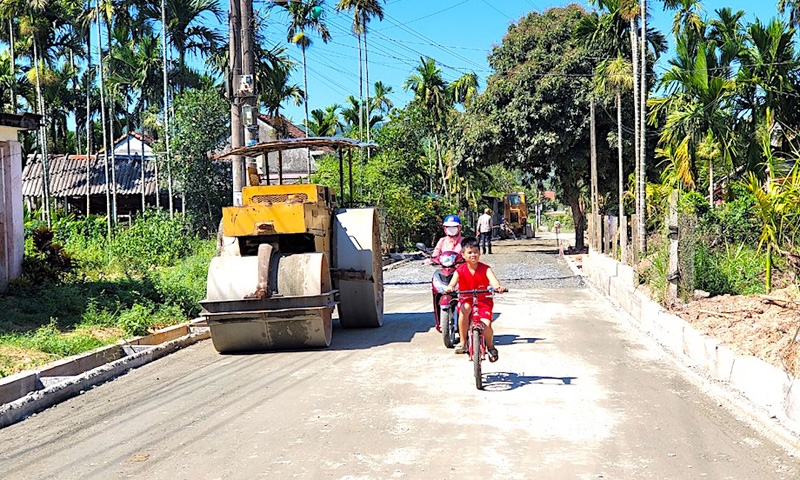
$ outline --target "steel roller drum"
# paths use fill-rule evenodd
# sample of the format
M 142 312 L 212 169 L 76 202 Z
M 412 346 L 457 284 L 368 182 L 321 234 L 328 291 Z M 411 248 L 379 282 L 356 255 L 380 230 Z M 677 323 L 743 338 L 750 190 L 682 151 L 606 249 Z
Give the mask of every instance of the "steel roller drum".
M 246 296 L 253 294 L 258 285 L 259 265 L 258 257 L 237 257 L 233 256 L 213 257 L 209 267 L 206 300 L 200 303 L 208 310 L 207 318 L 214 346 L 220 353 L 313 348 L 323 348 L 329 346 L 331 341 L 331 315 L 334 304 L 331 289 L 330 269 L 325 254 L 313 253 L 273 256 L 270 263 L 270 285 L 277 285 L 277 290 L 271 298 L 246 300 Z
M 343 209 L 337 212 L 334 223 L 335 267 L 341 272 L 350 270 L 366 272 L 367 279 L 351 280 L 339 279 L 338 283 L 341 299 L 338 309 L 340 323 L 344 328 L 380 327 L 383 322 L 383 283 L 380 232 L 377 211 L 371 207 L 363 209 Z

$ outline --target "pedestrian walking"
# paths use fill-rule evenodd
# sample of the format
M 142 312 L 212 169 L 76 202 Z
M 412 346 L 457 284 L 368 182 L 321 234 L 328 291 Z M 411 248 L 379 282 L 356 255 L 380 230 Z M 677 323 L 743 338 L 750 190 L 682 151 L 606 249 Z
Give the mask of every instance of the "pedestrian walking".
M 491 209 L 486 208 L 483 214 L 478 218 L 477 227 L 479 238 L 479 243 L 482 254 L 492 254 L 492 249 L 491 240 L 493 227 L 491 213 Z

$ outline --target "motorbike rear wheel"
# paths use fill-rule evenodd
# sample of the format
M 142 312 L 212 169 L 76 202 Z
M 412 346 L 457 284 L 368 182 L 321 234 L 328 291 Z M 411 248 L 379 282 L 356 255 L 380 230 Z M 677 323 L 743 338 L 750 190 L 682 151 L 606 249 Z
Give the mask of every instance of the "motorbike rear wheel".
M 454 316 L 456 311 L 449 307 L 442 307 L 440 310 L 439 320 L 443 338 L 443 341 L 446 348 L 453 348 L 455 345 L 456 333 L 455 320 Z
M 473 329 L 471 333 L 472 339 L 471 337 L 472 348 L 471 348 L 476 388 L 480 390 L 483 390 L 482 373 L 481 362 L 482 354 L 481 356 L 482 332 L 478 329 Z

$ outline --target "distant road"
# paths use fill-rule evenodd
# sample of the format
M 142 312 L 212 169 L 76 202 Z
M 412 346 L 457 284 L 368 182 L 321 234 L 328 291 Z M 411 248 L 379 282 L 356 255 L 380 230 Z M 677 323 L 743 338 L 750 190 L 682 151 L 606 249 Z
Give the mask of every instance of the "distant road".
M 522 278 L 509 282 L 512 291 L 496 299 L 499 362 L 485 365 L 487 390 L 476 391 L 469 360 L 446 349 L 433 327 L 429 286 L 399 279 L 429 277 L 432 269 L 414 261 L 387 274 L 385 325 L 380 329 L 348 331 L 335 328 L 332 346 L 327 350 L 245 355 L 218 355 L 208 340 L 133 371 L 0 432 L 0 476 L 4 479 L 253 479 L 257 478 L 416 479 L 510 478 L 515 479 L 788 479 L 800 476 L 800 461 L 726 407 L 727 402 L 708 396 L 700 383 L 620 318 L 620 314 L 590 289 L 580 285 L 550 245 L 520 241 L 495 244 L 495 254 L 487 258 L 503 275 L 519 274 Z M 530 279 L 539 275 L 553 280 Z

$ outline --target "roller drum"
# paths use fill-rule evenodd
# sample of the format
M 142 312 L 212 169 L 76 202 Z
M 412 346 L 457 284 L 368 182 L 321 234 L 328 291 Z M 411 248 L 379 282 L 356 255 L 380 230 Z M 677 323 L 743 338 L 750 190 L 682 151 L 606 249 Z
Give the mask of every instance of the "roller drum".
M 337 212 L 334 223 L 335 267 L 341 271 L 352 270 L 364 273 L 368 278 L 364 280 L 338 280 L 337 287 L 341 293 L 341 301 L 338 308 L 340 324 L 346 328 L 357 328 L 380 327 L 383 322 L 383 283 L 380 232 L 377 211 L 371 207 L 362 209 L 343 209 Z
M 214 346 L 220 353 L 252 351 L 262 351 L 328 347 L 331 341 L 331 307 L 296 307 L 271 310 L 260 308 L 250 311 L 245 310 L 232 315 L 228 313 L 222 319 L 209 314 L 208 321 Z M 325 254 L 318 252 L 289 255 L 274 255 L 270 262 L 270 285 L 273 291 L 272 298 L 320 296 L 331 291 L 330 269 Z M 257 291 L 259 272 L 258 257 L 223 256 L 213 258 L 209 267 L 206 300 L 213 302 L 238 302 Z M 253 302 L 254 308 L 260 303 Z

